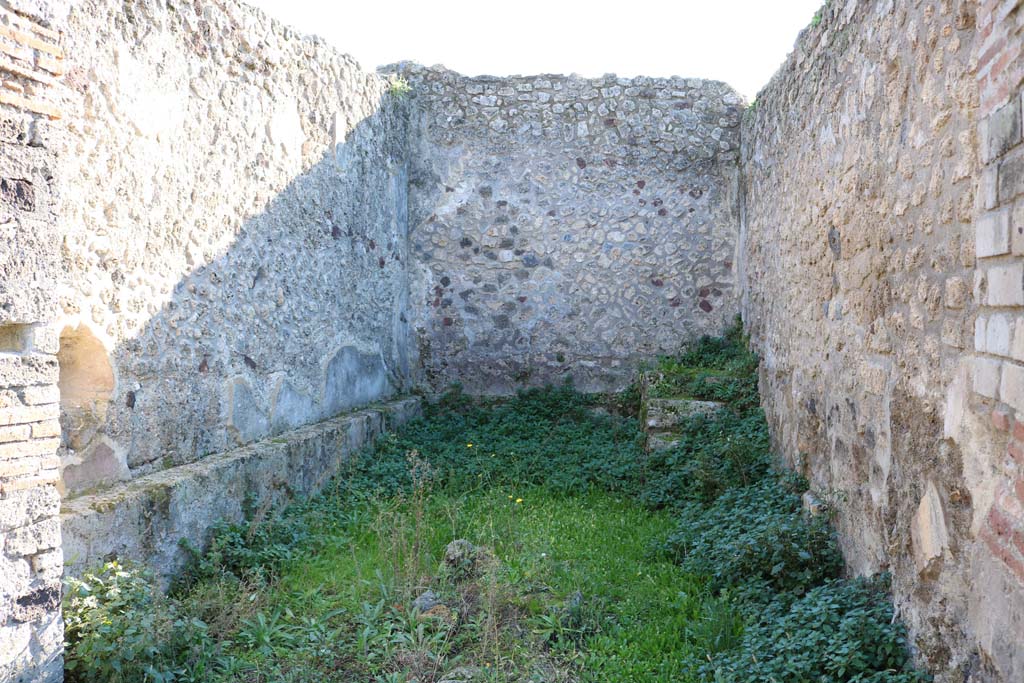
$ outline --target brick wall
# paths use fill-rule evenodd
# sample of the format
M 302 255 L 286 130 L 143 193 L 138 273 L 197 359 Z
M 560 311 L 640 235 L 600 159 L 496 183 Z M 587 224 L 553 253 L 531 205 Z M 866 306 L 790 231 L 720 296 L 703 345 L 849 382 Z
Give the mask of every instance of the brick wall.
M 1019 0 L 984 0 L 979 4 L 977 26 L 979 42 L 977 72 L 982 116 L 987 116 L 1004 106 L 1015 94 L 1019 94 L 1021 79 L 1024 74 L 1024 47 L 1021 40 L 1021 34 L 1024 18 Z
M 978 75 L 980 101 L 979 137 L 982 168 L 977 200 L 975 296 L 980 306 L 975 326 L 972 409 L 989 418 L 997 434 L 993 441 L 1007 446 L 995 465 L 1002 476 L 978 536 L 990 552 L 1017 581 L 1017 591 L 1024 591 L 1024 258 L 1024 136 L 1022 130 L 1024 67 L 1024 3 L 1019 0 L 989 0 L 981 4 L 978 15 L 979 38 Z M 1024 672 L 1024 662 L 1016 661 L 1017 672 Z
M 0 681 L 56 680 L 62 667 L 59 655 L 63 629 L 59 606 L 63 565 L 59 516 L 60 498 L 55 485 L 59 477 L 57 451 L 60 439 L 56 383 L 58 374 L 55 333 L 47 326 L 14 324 L 0 327 L 0 334 L 13 331 L 23 346 L 4 348 L 0 355 L 0 536 L 3 553 L 0 559 Z
M 63 626 L 60 610 L 61 580 L 63 566 L 59 513 L 57 448 L 60 440 L 57 349 L 59 342 L 57 330 L 50 324 L 55 317 L 54 285 L 59 267 L 57 252 L 57 192 L 54 183 L 51 122 L 60 118 L 58 78 L 64 70 L 59 34 L 0 2 L 0 240 L 6 248 L 0 254 L 0 681 L 60 681 Z

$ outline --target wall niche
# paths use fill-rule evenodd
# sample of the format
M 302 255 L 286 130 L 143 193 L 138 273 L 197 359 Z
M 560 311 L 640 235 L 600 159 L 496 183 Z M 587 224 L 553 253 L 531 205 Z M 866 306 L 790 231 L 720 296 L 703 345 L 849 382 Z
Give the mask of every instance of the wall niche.
M 122 480 L 129 475 L 125 460 L 113 442 L 104 436 L 103 429 L 109 404 L 115 389 L 115 378 L 108 354 L 102 342 L 84 325 L 65 327 L 61 334 L 58 355 L 59 368 L 60 416 L 62 435 L 62 478 L 65 492 L 71 493 Z

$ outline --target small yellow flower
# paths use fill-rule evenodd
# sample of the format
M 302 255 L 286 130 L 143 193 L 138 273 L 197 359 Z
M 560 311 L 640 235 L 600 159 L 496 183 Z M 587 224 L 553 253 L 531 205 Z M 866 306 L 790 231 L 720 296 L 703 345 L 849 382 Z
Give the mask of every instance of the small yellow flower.
M 523 502 L 523 500 L 522 498 L 518 498 L 515 500 L 516 504 L 519 504 Z
M 510 499 L 513 499 L 513 495 L 509 494 L 511 495 L 508 495 L 509 500 Z
M 467 443 L 466 446 L 468 448 L 472 448 L 473 446 L 473 444 L 471 443 Z

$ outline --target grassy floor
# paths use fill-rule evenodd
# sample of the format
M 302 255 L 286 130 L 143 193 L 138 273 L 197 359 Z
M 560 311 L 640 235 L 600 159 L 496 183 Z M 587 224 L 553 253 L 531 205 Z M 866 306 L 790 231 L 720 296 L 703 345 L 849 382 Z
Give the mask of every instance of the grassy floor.
M 289 507 L 279 515 L 215 528 L 208 548 L 196 557 L 169 595 L 161 595 L 143 569 L 110 564 L 68 586 L 65 602 L 68 683 L 185 683 L 275 683 L 636 682 L 919 683 L 926 678 L 906 668 L 905 638 L 879 582 L 841 580 L 839 552 L 825 519 L 805 519 L 798 498 L 805 484 L 771 469 L 767 431 L 751 373 L 756 366 L 736 331 L 723 340 L 704 340 L 677 360 L 680 367 L 720 367 L 746 376 L 718 397 L 725 409 L 683 426 L 679 446 L 663 453 L 646 455 L 637 417 L 608 413 L 630 402 L 582 396 L 568 388 L 532 391 L 503 402 L 479 402 L 454 393 L 427 407 L 427 415 L 354 460 L 320 495 Z
M 323 681 L 350 681 L 385 677 L 405 663 L 405 673 L 428 681 L 462 665 L 482 668 L 489 681 L 678 681 L 691 653 L 702 651 L 722 636 L 698 616 L 714 610 L 699 581 L 650 549 L 676 527 L 670 512 L 649 510 L 627 497 L 599 491 L 574 496 L 533 486 L 525 488 L 487 487 L 460 495 L 441 493 L 428 496 L 423 507 L 405 497 L 366 506 L 335 527 L 315 554 L 288 561 L 274 585 L 249 601 L 251 608 L 239 621 L 259 624 L 258 616 L 277 627 L 263 647 L 251 646 L 258 638 L 236 638 L 223 657 L 235 681 L 308 674 L 314 669 Z M 469 611 L 459 638 L 448 638 L 444 626 L 410 614 L 411 600 L 430 588 L 452 605 L 462 602 L 438 577 L 445 546 L 454 539 L 465 539 L 492 551 L 498 562 L 494 572 L 472 586 L 482 597 Z M 334 634 L 321 649 L 295 648 L 294 639 L 310 621 L 323 625 Z M 563 617 L 575 600 L 579 615 L 575 622 Z M 420 637 L 414 633 L 421 622 L 427 627 Z M 727 626 L 738 633 L 734 619 Z

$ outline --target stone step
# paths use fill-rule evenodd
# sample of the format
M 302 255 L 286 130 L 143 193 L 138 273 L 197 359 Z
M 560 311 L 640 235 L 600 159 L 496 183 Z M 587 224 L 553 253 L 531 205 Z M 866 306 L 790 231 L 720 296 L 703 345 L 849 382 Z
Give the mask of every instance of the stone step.
M 678 398 L 649 398 L 645 406 L 645 428 L 649 431 L 672 429 L 679 426 L 689 419 L 701 415 L 710 415 L 724 407 L 723 403 L 718 402 Z
M 668 383 L 668 387 L 677 386 L 681 380 L 690 381 L 700 379 L 702 384 L 706 386 L 719 386 L 740 380 L 741 378 L 726 374 L 720 374 L 712 370 L 697 368 L 692 368 L 672 374 L 676 380 Z M 653 393 L 662 398 L 681 398 L 686 395 L 681 391 L 677 391 L 665 388 L 666 378 L 666 373 L 659 371 L 649 371 L 641 374 L 640 379 L 643 397 L 648 398 Z
M 680 440 L 680 435 L 672 431 L 663 431 L 659 432 L 652 432 L 647 435 L 647 448 L 648 452 L 667 450 L 676 446 Z

